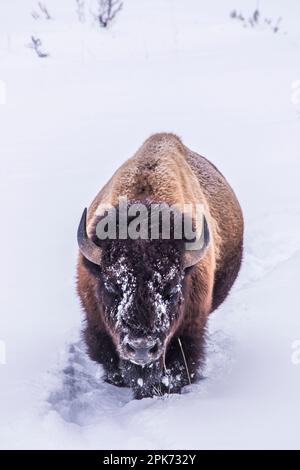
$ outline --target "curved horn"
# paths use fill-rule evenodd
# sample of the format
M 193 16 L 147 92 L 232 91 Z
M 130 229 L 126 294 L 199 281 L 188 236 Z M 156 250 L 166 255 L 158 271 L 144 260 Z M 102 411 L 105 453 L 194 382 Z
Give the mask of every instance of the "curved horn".
M 82 215 L 78 228 L 77 235 L 77 239 L 80 250 L 83 256 L 90 261 L 95 264 L 100 265 L 101 255 L 102 249 L 94 243 L 88 237 L 87 233 L 86 228 L 87 208 L 85 208 Z
M 203 214 L 203 218 L 202 231 L 201 236 L 197 243 L 200 247 L 199 249 L 188 249 L 186 250 L 184 255 L 183 264 L 184 268 L 187 268 L 192 266 L 199 262 L 200 260 L 203 256 L 209 244 L 210 240 L 210 234 L 206 218 Z M 193 243 L 189 243 L 189 245 L 193 245 Z

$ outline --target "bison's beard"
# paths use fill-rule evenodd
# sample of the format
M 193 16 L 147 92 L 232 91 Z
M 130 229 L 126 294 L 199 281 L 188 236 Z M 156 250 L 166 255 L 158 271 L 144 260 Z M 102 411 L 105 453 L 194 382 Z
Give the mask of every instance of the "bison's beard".
M 164 369 L 163 366 L 163 359 L 161 358 L 156 361 L 143 366 L 138 365 L 126 360 L 121 360 L 120 364 L 121 374 L 125 385 L 132 388 L 134 392 L 135 398 L 139 399 L 147 397 L 160 396 L 166 392 L 165 387 L 162 382 Z

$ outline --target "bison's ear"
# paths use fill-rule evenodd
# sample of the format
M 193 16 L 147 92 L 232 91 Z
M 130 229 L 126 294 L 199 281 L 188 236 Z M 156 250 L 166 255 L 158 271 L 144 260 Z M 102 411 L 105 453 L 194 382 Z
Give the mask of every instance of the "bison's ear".
M 86 227 L 87 209 L 85 208 L 80 221 L 78 228 L 77 235 L 77 239 L 80 250 L 83 256 L 91 262 L 97 265 L 100 265 L 102 251 L 100 247 L 95 244 L 87 235 Z
M 199 262 L 204 255 L 209 245 L 210 239 L 210 234 L 206 218 L 203 214 L 203 221 L 201 235 L 199 239 L 195 242 L 190 243 L 186 243 L 186 249 L 184 255 L 183 261 L 183 265 L 184 269 L 189 268 L 193 266 Z

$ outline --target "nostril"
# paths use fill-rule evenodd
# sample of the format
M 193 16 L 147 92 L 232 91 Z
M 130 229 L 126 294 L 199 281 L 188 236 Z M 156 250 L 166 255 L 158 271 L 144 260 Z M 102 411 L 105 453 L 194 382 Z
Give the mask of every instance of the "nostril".
M 158 346 L 157 342 L 154 346 L 149 349 L 149 353 L 152 355 L 156 354 L 158 351 Z
M 133 354 L 131 353 L 135 353 L 136 349 L 135 351 L 135 348 L 128 343 L 127 342 L 126 347 L 127 352 Z
M 142 338 L 136 339 L 131 341 L 127 340 L 123 346 L 123 350 L 125 354 L 130 360 L 139 361 L 145 363 L 155 359 L 158 353 L 159 349 L 159 342 L 154 340 L 150 341 Z

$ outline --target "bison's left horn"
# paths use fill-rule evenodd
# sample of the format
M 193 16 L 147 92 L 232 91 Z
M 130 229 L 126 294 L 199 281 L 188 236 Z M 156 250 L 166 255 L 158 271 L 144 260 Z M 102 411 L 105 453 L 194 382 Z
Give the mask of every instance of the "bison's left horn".
M 80 250 L 83 256 L 90 261 L 95 264 L 100 265 L 101 255 L 102 251 L 100 247 L 96 245 L 93 241 L 89 239 L 87 233 L 86 229 L 87 209 L 85 208 L 81 218 L 77 233 L 77 239 Z
M 200 238 L 197 242 L 190 243 L 190 248 L 185 251 L 183 263 L 184 268 L 190 267 L 196 264 L 200 261 L 204 254 L 209 244 L 210 240 L 210 235 L 208 226 L 207 221 L 203 214 L 203 219 L 202 230 Z M 196 250 L 194 245 L 192 244 L 197 243 L 197 248 Z

